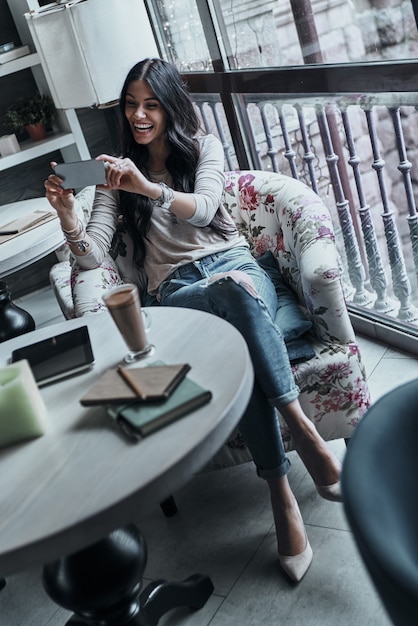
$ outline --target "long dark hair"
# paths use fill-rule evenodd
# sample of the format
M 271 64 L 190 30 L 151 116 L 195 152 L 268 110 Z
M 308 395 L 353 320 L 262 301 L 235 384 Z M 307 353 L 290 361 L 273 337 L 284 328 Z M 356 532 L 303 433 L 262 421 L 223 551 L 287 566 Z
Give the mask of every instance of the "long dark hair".
M 120 153 L 132 160 L 145 176 L 149 177 L 147 147 L 136 143 L 133 137 L 129 123 L 125 115 L 126 94 L 130 83 L 137 80 L 145 80 L 166 113 L 166 135 L 171 150 L 165 166 L 173 179 L 173 188 L 179 191 L 192 192 L 194 188 L 196 170 L 200 152 L 199 144 L 195 137 L 200 128 L 200 123 L 187 88 L 175 66 L 161 59 L 156 58 L 152 59 L 147 58 L 136 64 L 129 72 L 122 87 L 119 105 L 122 123 L 121 130 L 121 148 Z M 120 191 L 120 207 L 126 228 L 134 243 L 134 256 L 136 265 L 142 268 L 145 258 L 145 240 L 150 227 L 150 220 L 153 208 L 151 201 L 146 197 L 128 192 Z M 218 209 L 210 225 L 217 232 L 224 237 L 231 229 L 223 220 Z

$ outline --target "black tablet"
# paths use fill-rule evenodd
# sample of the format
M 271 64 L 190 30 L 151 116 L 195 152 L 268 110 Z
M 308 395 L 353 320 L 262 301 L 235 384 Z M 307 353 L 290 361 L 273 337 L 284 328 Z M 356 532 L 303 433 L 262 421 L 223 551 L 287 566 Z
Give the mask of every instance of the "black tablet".
M 39 386 L 56 381 L 68 376 L 79 373 L 91 368 L 95 364 L 87 326 L 83 326 L 15 350 L 11 353 L 11 363 L 25 359 L 29 362 L 35 378 Z

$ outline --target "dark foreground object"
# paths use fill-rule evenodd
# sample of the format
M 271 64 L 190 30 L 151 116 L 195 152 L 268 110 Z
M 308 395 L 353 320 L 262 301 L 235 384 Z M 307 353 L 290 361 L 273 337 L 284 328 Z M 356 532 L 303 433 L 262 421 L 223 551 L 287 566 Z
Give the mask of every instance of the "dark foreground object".
M 169 610 L 182 606 L 187 606 L 195 610 L 202 608 L 213 591 L 213 585 L 209 577 L 198 574 L 193 575 L 181 582 L 173 583 L 162 580 L 151 582 L 141 593 L 142 579 L 147 560 L 147 548 L 143 536 L 135 525 L 129 525 L 111 533 L 108 537 L 83 550 L 45 566 L 43 570 L 43 583 L 46 591 L 52 600 L 62 607 L 74 612 L 66 626 L 155 626 L 163 615 Z
M 384 605 L 395 626 L 410 626 L 418 624 L 418 459 L 417 452 L 418 430 L 418 379 L 399 387 L 383 396 L 368 410 L 356 429 L 347 448 L 342 475 L 342 488 L 345 511 L 360 553 Z

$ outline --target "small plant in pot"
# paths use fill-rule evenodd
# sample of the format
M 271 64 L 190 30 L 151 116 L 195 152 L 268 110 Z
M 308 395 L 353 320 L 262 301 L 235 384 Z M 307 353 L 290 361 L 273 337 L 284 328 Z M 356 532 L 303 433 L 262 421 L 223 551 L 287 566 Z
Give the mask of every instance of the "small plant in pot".
M 38 94 L 40 93 L 25 98 L 23 97 L 18 98 L 15 103 L 8 108 L 5 115 L 7 125 L 15 132 L 19 132 L 25 129 L 34 141 L 45 138 L 46 130 L 52 125 L 56 118 L 56 110 L 52 98 L 47 95 Z

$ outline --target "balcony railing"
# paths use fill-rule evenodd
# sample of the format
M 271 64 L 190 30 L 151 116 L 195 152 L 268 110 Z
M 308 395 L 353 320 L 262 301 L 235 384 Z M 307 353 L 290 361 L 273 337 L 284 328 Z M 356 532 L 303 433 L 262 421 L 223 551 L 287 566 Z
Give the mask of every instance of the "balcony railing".
M 418 96 L 408 89 L 416 81 L 414 63 L 399 63 L 389 65 L 359 66 L 356 74 L 353 66 L 305 67 L 292 72 L 292 84 L 283 80 L 287 70 L 236 71 L 220 75 L 188 74 L 187 79 L 207 131 L 217 133 L 224 146 L 226 162 L 228 169 L 252 167 L 284 173 L 304 181 L 320 195 L 330 210 L 333 217 L 342 263 L 347 300 L 365 310 L 398 319 L 415 329 L 418 325 L 418 219 L 416 204 L 418 188 Z M 315 80 L 317 92 L 310 91 Z M 395 88 L 390 91 L 386 87 L 390 84 Z

